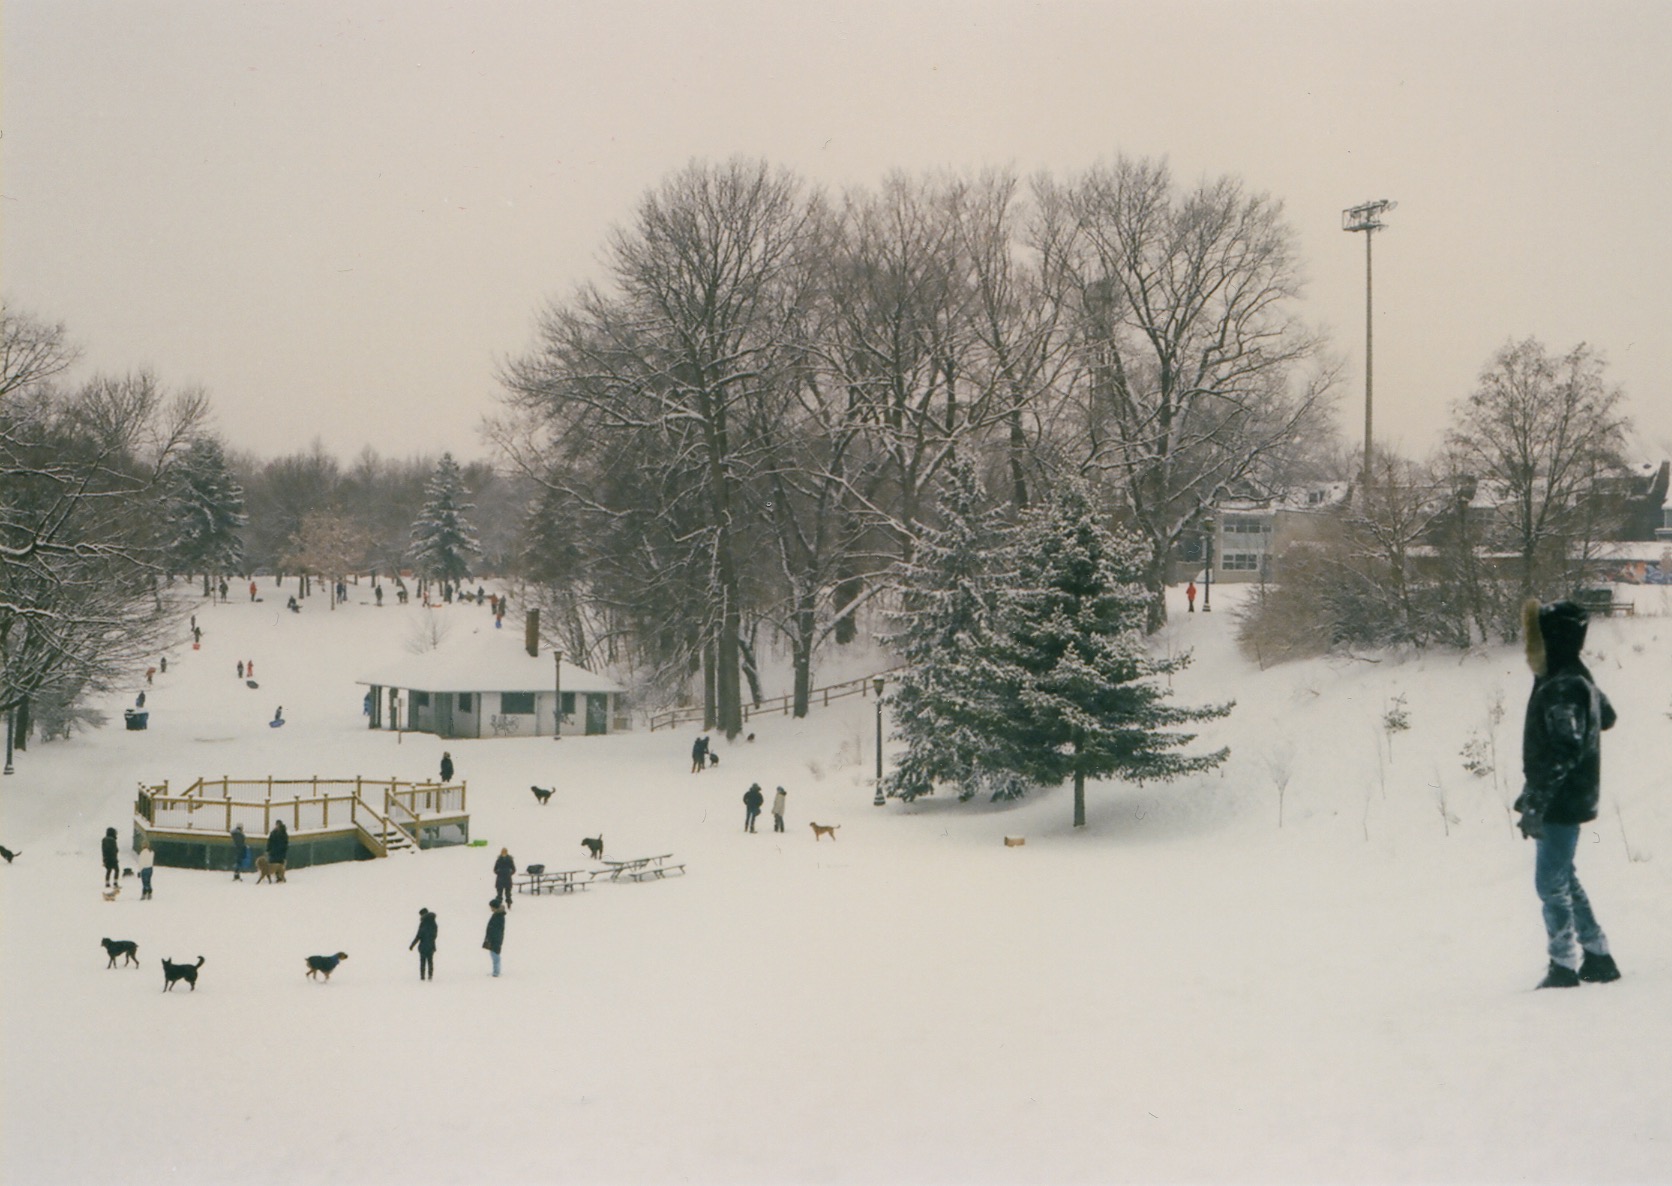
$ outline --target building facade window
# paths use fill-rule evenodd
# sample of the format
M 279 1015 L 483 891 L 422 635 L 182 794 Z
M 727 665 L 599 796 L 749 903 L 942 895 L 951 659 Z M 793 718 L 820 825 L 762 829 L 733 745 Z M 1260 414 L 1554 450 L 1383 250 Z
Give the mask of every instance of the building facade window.
M 523 693 L 504 692 L 500 694 L 500 704 L 502 715 L 533 715 L 535 711 L 535 694 L 531 692 Z
M 468 713 L 473 711 L 473 694 L 469 693 L 459 693 L 457 697 L 457 707 L 460 712 Z
M 1226 571 L 1258 571 L 1260 563 L 1260 557 L 1258 553 L 1248 552 L 1228 552 L 1223 554 L 1221 562 L 1221 568 Z

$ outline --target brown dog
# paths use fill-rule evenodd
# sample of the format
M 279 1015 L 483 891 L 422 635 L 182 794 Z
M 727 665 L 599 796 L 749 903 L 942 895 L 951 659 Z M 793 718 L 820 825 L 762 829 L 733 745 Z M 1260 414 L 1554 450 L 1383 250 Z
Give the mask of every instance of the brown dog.
M 825 835 L 829 835 L 833 842 L 836 840 L 834 833 L 841 825 L 833 825 L 827 826 L 814 823 L 809 823 L 815 837 L 815 843 Z
M 332 955 L 314 955 L 306 958 L 307 971 L 306 976 L 310 978 L 317 978 L 321 976 L 328 982 L 332 973 L 340 962 L 348 958 L 346 952 L 339 952 Z
M 255 857 L 255 867 L 258 873 L 257 883 L 265 881 L 282 882 L 286 880 L 284 862 L 271 862 L 265 854 L 260 854 Z

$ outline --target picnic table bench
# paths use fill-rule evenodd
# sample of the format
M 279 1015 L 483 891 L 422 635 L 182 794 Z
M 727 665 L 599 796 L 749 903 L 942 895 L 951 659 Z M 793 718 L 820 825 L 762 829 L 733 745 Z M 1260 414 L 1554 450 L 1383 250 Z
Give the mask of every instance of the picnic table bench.
M 531 871 L 512 880 L 515 891 L 529 894 L 552 893 L 565 893 L 587 888 L 598 872 L 590 869 L 578 870 L 550 871 L 542 869 L 538 872 Z
M 620 861 L 605 861 L 608 871 L 608 880 L 613 881 L 625 880 L 638 881 L 663 878 L 672 875 L 682 875 L 686 869 L 683 863 L 668 864 L 672 857 L 672 853 Z

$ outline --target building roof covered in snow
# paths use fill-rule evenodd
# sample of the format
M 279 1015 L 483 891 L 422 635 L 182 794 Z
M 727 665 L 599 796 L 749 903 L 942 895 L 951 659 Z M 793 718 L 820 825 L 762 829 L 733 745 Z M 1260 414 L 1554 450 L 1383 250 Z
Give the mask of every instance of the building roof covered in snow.
M 509 629 L 497 630 L 489 628 L 471 632 L 466 637 L 445 639 L 437 648 L 403 658 L 360 678 L 357 683 L 376 686 L 438 692 L 552 692 L 556 680 L 550 651 L 531 657 L 522 645 L 522 632 Z M 561 665 L 561 688 L 564 693 L 621 693 L 626 690 L 614 681 L 564 660 Z

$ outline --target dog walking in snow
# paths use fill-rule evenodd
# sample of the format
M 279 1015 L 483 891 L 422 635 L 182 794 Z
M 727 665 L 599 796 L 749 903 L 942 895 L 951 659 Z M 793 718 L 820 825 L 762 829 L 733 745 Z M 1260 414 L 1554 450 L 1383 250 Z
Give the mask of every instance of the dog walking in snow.
M 313 955 L 306 958 L 306 977 L 318 979 L 322 977 L 324 981 L 329 982 L 332 972 L 336 969 L 340 962 L 348 958 L 347 953 L 339 952 L 332 955 Z

